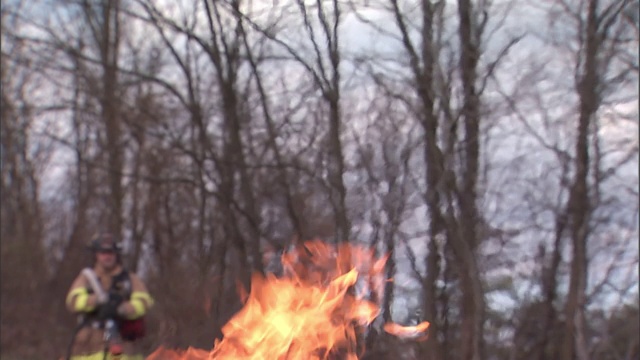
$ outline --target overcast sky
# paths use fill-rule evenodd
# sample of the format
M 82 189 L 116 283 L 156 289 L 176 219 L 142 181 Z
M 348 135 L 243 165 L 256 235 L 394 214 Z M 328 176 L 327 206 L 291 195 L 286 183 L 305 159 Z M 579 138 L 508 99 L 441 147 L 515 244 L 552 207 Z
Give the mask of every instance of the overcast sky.
M 497 73 L 497 81 L 489 82 L 484 97 L 485 105 L 499 109 L 492 118 L 486 120 L 491 127 L 489 141 L 485 144 L 492 170 L 487 181 L 486 195 L 481 206 L 491 224 L 496 227 L 516 229 L 535 221 L 552 225 L 552 213 L 544 214 L 537 219 L 532 219 L 531 210 L 522 205 L 530 196 L 544 196 L 552 203 L 560 196 L 553 153 L 545 149 L 527 125 L 543 140 L 572 151 L 571 137 L 577 117 L 576 95 L 573 91 L 572 65 L 566 53 L 545 43 L 545 37 L 571 33 L 569 22 L 552 27 L 540 2 L 516 1 L 496 1 L 487 27 L 486 54 L 482 60 L 483 66 L 495 59 L 496 55 L 513 37 L 524 36 L 505 59 Z M 637 199 L 632 199 L 624 188 L 638 189 L 638 155 L 619 169 L 618 175 L 604 186 L 611 193 L 619 192 L 611 215 L 616 222 L 629 224 L 631 228 L 620 228 L 611 223 L 595 234 L 602 240 L 609 234 L 630 247 L 620 258 L 594 253 L 590 279 L 592 284 L 599 282 L 603 271 L 611 261 L 629 264 L 616 275 L 621 281 L 638 281 L 637 257 L 638 243 L 627 239 L 638 237 Z M 363 22 L 352 14 L 345 12 L 340 29 L 341 44 L 346 59 L 361 57 L 400 58 L 404 57 L 391 13 L 377 9 L 360 10 L 360 15 L 373 22 L 382 32 Z M 623 152 L 638 146 L 638 91 L 637 86 L 626 89 L 633 100 L 619 103 L 607 110 L 601 121 L 602 146 L 621 150 L 604 160 L 614 164 Z M 541 241 L 550 244 L 549 232 L 541 238 L 536 230 L 530 229 L 509 237 L 506 246 L 482 249 L 489 255 L 509 259 L 524 255 L 522 259 L 515 260 L 512 270 L 501 268 L 495 275 L 487 269 L 486 277 L 510 275 L 522 279 L 531 278 L 531 271 L 537 266 L 532 257 Z M 354 109 L 367 102 L 367 87 L 372 85 L 364 78 L 358 78 L 345 89 L 345 98 L 352 103 L 343 110 L 354 116 L 348 120 L 347 136 L 365 122 Z M 69 152 L 58 152 L 44 184 L 43 196 L 52 195 L 56 188 L 55 180 L 64 170 L 63 165 L 72 159 Z M 297 16 L 297 22 L 288 22 L 288 29 L 279 34 L 283 40 L 295 43 L 295 49 L 310 48 Z M 426 213 L 424 207 L 418 207 L 403 222 L 403 230 L 414 233 L 424 229 Z M 167 13 L 175 14 L 176 21 L 181 22 L 181 12 L 190 13 L 189 6 L 201 6 L 200 2 L 180 1 L 163 1 Z M 33 99 L 42 98 L 44 102 L 66 94 L 38 83 L 32 90 Z M 503 94 L 517 94 L 522 100 L 518 102 L 519 110 L 526 115 L 526 124 L 506 108 Z M 398 284 L 411 283 L 411 272 L 400 246 L 398 256 L 400 272 L 396 278 Z M 24 1 L 24 13 L 33 18 L 49 15 L 41 4 L 49 1 Z M 566 122 L 566 127 L 545 128 L 539 110 L 540 104 L 533 100 L 539 100 L 557 122 Z M 268 2 L 253 2 L 267 7 L 254 10 L 262 14 L 256 22 L 268 23 L 279 11 Z M 409 314 L 416 305 L 417 298 L 408 297 L 395 306 L 400 319 Z M 300 70 L 292 67 L 274 69 L 274 79 L 281 74 L 294 84 Z M 410 244 L 418 257 L 425 257 L 425 237 L 416 237 Z M 128 26 L 128 30 L 141 40 L 154 38 L 138 24 Z M 46 118 L 60 124 L 58 131 L 64 136 L 66 127 L 59 121 L 69 114 L 57 113 Z M 363 239 L 369 238 L 370 225 L 354 223 L 354 227 Z M 456 43 L 456 23 L 451 21 L 443 32 Z M 406 67 L 385 62 L 386 71 L 401 74 L 407 71 Z M 350 79 L 354 68 L 348 60 L 343 65 L 343 80 Z M 180 74 L 168 67 L 165 72 L 168 81 L 179 81 Z M 620 121 L 614 111 L 629 114 L 634 121 Z M 493 304 L 508 305 L 505 295 L 500 298 L 490 294 L 488 299 L 501 299 Z M 294 10 L 287 1 L 274 1 L 278 6 Z M 412 20 L 419 26 L 419 11 L 414 11 Z M 546 194 L 537 194 L 541 184 L 548 186 Z M 450 1 L 446 12 L 453 15 L 456 10 Z M 292 101 L 289 93 L 274 101 Z M 201 12 L 198 20 L 203 28 L 206 22 Z M 362 179 L 355 178 L 351 186 L 357 187 Z M 14 1 L 3 2 L 3 7 L 14 5 Z M 531 285 L 525 282 L 520 288 L 524 291 Z M 34 29 L 25 27 L 24 32 L 35 33 Z M 140 41 L 142 47 L 153 43 Z M 538 65 L 541 71 L 531 74 Z M 595 250 L 600 251 L 601 246 L 593 246 Z M 413 2 L 404 1 L 403 7 Z M 541 93 L 540 99 L 533 98 Z

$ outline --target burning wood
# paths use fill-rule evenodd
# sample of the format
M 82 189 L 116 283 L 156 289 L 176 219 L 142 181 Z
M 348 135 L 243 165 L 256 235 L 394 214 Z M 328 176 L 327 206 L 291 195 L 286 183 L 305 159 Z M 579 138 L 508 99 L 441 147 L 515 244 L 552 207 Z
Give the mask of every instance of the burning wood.
M 256 360 L 287 359 L 327 359 L 337 354 L 346 359 L 359 359 L 356 350 L 356 332 L 358 327 L 370 324 L 380 313 L 378 305 L 365 299 L 366 292 L 381 292 L 385 281 L 383 276 L 386 257 L 377 260 L 371 250 L 346 244 L 336 248 L 319 241 L 312 241 L 301 245 L 281 257 L 285 272 L 283 277 L 254 275 L 245 305 L 222 329 L 225 338 L 216 341 L 211 351 L 190 348 L 186 351 L 177 351 L 160 348 L 151 355 L 146 360 L 249 359 Z M 417 326 L 405 327 L 391 323 L 385 325 L 385 331 L 400 337 L 423 338 L 430 323 L 425 322 Z M 353 290 L 358 278 L 368 278 L 369 288 L 357 293 Z

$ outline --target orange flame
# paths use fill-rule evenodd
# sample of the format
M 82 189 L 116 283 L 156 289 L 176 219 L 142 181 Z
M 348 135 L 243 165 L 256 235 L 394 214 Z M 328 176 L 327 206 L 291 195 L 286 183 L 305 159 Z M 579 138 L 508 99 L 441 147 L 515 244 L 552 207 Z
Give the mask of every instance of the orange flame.
M 265 276 L 257 275 L 252 276 L 251 288 L 243 308 L 223 327 L 223 340 L 216 340 L 212 351 L 189 349 L 185 351 L 176 351 L 159 348 L 146 360 L 180 360 L 235 359 L 268 360 L 307 359 L 314 360 L 327 359 L 330 355 L 340 353 L 345 359 L 357 360 L 356 342 L 358 325 L 369 325 L 381 312 L 376 304 L 363 298 L 367 292 L 381 292 L 385 281 L 383 274 L 387 256 L 377 260 L 372 250 L 346 244 L 334 247 L 319 241 L 312 241 L 300 245 L 281 256 L 285 274 L 280 279 L 270 274 Z M 405 327 L 391 323 L 384 326 L 385 331 L 400 337 L 422 338 L 430 323 L 425 322 L 417 326 Z M 363 290 L 356 293 L 355 286 L 359 279 L 369 280 Z

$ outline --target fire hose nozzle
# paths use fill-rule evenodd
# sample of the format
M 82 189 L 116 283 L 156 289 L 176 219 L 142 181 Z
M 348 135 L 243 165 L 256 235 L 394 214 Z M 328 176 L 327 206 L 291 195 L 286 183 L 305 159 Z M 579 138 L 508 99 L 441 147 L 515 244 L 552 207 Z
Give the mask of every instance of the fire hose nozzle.
M 123 348 L 118 332 L 115 321 L 112 319 L 108 319 L 105 323 L 104 335 L 104 339 L 108 346 L 109 352 L 113 355 L 121 355 L 123 352 Z

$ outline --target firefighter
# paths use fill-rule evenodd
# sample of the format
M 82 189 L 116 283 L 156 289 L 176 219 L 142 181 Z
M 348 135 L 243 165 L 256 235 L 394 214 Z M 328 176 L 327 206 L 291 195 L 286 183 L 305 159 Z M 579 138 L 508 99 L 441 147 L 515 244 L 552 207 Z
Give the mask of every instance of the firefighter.
M 144 336 L 145 328 L 144 317 L 154 302 L 141 279 L 134 273 L 128 271 L 122 266 L 120 246 L 111 234 L 98 234 L 90 243 L 89 248 L 92 253 L 94 262 L 93 267 L 83 269 L 73 282 L 66 298 L 66 305 L 69 311 L 79 316 L 79 322 L 68 350 L 67 359 L 76 360 L 144 360 L 137 341 Z

